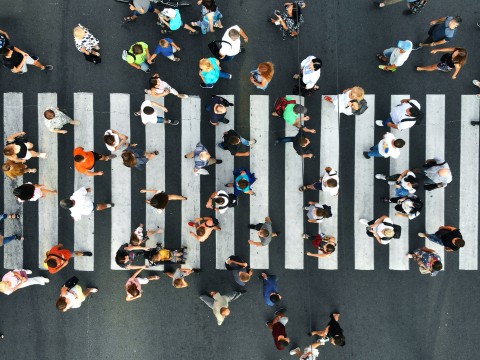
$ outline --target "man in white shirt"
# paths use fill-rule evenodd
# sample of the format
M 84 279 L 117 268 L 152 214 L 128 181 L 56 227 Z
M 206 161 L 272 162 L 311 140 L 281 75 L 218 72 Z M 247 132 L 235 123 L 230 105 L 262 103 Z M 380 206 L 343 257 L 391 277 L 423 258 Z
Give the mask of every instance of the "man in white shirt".
M 396 139 L 392 133 L 388 132 L 388 133 L 384 134 L 383 138 L 378 144 L 371 147 L 369 152 L 363 152 L 363 154 L 366 159 L 370 159 L 372 157 L 382 157 L 386 158 L 390 157 L 395 159 L 399 157 L 400 153 L 400 149 L 405 145 L 405 141 L 402 139 Z
M 387 128 L 392 128 L 400 130 L 411 128 L 418 121 L 423 117 L 423 112 L 421 112 L 421 107 L 417 100 L 410 99 L 403 99 L 400 104 L 394 107 L 390 113 L 390 117 L 385 120 L 376 120 L 376 126 L 383 126 Z
M 326 191 L 332 196 L 337 196 L 339 189 L 339 179 L 337 171 L 330 167 L 326 167 L 324 176 L 320 177 L 318 181 L 312 184 L 301 186 L 298 191 L 313 190 Z
M 299 92 L 303 96 L 309 96 L 315 91 L 319 89 L 319 86 L 316 84 L 320 77 L 321 73 L 322 61 L 314 56 L 309 56 L 301 62 L 300 69 L 300 73 L 293 76 L 294 79 L 296 80 L 300 79 L 300 85 L 297 84 L 293 92 L 298 94 Z M 298 91 L 298 86 L 300 86 L 300 91 Z
M 389 65 L 379 65 L 378 68 L 385 71 L 389 71 L 394 72 L 398 67 L 402 66 L 409 57 L 413 49 L 413 43 L 408 40 L 403 41 L 399 40 L 396 47 L 394 47 L 384 50 L 383 54 L 377 54 L 377 58 L 381 61 Z
M 164 123 L 172 125 L 178 125 L 180 121 L 176 120 L 169 120 L 163 117 L 158 116 L 157 112 L 154 107 L 154 106 L 159 108 L 166 113 L 168 112 L 168 109 L 164 106 L 153 101 L 149 100 L 145 100 L 141 105 L 140 111 L 134 113 L 135 116 L 141 116 L 142 124 L 146 125 L 149 123 L 157 124 L 155 123 Z
M 230 310 L 228 307 L 229 303 L 239 298 L 247 290 L 243 290 L 239 291 L 233 291 L 225 295 L 221 295 L 220 293 L 213 291 L 208 295 L 201 295 L 200 298 L 208 307 L 212 309 L 215 316 L 217 320 L 218 325 L 221 326 L 225 318 L 230 315 Z
M 248 43 L 248 37 L 242 29 L 238 25 L 234 25 L 226 30 L 225 34 L 222 38 L 222 42 L 219 53 L 220 57 L 220 60 L 224 61 L 228 61 L 232 60 L 235 56 L 241 52 L 241 41 L 240 36 L 244 39 L 245 43 Z
M 434 159 L 428 159 L 423 166 L 422 171 L 425 177 L 424 180 L 424 186 L 425 190 L 429 191 L 444 187 L 453 180 L 452 174 L 448 164 L 443 158 L 437 157 L 432 158 Z M 414 172 L 421 172 L 417 168 Z
M 60 202 L 60 206 L 65 209 L 69 209 L 74 220 L 77 221 L 81 219 L 82 215 L 86 216 L 90 215 L 94 211 L 101 211 L 114 206 L 114 204 L 110 203 L 109 204 L 101 203 L 95 204 L 92 200 L 88 195 L 92 190 L 89 188 L 82 187 L 73 193 L 69 199 L 62 199 Z

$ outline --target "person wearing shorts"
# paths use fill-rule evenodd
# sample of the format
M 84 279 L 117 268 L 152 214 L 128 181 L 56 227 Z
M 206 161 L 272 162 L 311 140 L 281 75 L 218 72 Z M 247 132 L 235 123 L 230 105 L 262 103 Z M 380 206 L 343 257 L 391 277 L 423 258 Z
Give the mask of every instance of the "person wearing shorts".
M 117 156 L 115 155 L 104 155 L 91 151 L 86 151 L 81 147 L 75 148 L 73 153 L 74 157 L 74 165 L 76 170 L 81 173 L 88 176 L 100 176 L 105 173 L 102 171 L 92 171 L 96 161 L 100 160 L 103 161 L 109 161 Z
M 158 72 L 151 77 L 149 81 L 149 85 L 150 89 L 145 89 L 145 93 L 150 95 L 153 97 L 164 97 L 168 95 L 168 94 L 172 94 L 182 99 L 188 98 L 188 95 L 184 94 L 179 94 L 177 90 L 172 87 L 167 83 L 160 78 Z
M 153 12 L 157 14 L 161 14 L 160 13 L 159 9 L 155 8 L 153 4 L 150 0 L 130 0 L 129 3 L 129 7 L 133 12 L 134 13 L 130 16 L 125 17 L 122 19 L 126 22 L 132 22 L 136 21 L 138 17 L 147 13 L 151 13 Z
M 170 38 L 165 38 L 160 40 L 158 45 L 156 47 L 153 54 L 151 55 L 147 61 L 150 64 L 154 63 L 154 59 L 160 54 L 169 59 L 175 62 L 181 61 L 179 60 L 181 59 L 177 57 L 173 54 L 181 50 L 179 46 L 173 42 L 174 41 Z
M 135 116 L 141 116 L 142 124 L 146 125 L 150 123 L 156 124 L 157 123 L 164 124 L 162 123 L 173 125 L 178 125 L 180 121 L 176 120 L 169 120 L 161 116 L 160 117 L 154 107 L 160 108 L 163 112 L 168 112 L 168 109 L 164 106 L 160 104 L 150 100 L 145 100 L 141 105 L 140 111 L 134 113 Z
M 48 71 L 53 70 L 53 65 L 43 65 L 37 60 L 39 60 L 38 56 L 31 56 L 27 53 L 19 49 L 14 46 L 7 46 L 0 49 L 0 53 L 3 57 L 2 64 L 13 72 L 13 73 L 22 74 L 26 73 L 28 70 L 27 65 L 33 65 L 39 69 Z
M 290 344 L 290 340 L 287 336 L 286 329 L 286 325 L 288 322 L 288 317 L 285 315 L 286 309 L 282 308 L 275 312 L 275 318 L 271 321 L 267 322 L 266 325 L 271 332 L 274 340 L 275 345 L 278 350 L 282 350 Z
M 81 305 L 90 294 L 98 292 L 98 288 L 87 288 L 84 292 L 80 285 L 76 285 L 69 290 L 64 284 L 61 289 L 60 295 L 56 303 L 56 307 L 59 311 L 64 312 L 68 311 L 70 309 L 75 308 L 79 308 Z

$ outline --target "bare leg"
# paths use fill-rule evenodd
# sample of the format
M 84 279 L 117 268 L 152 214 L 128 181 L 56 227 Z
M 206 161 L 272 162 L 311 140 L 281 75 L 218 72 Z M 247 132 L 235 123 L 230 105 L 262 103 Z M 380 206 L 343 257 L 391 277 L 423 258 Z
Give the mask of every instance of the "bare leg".
M 171 200 L 187 200 L 187 197 L 185 197 L 181 195 L 168 195 L 168 199 Z
M 188 158 L 193 158 L 194 156 L 194 152 L 189 152 L 191 153 L 188 153 L 183 157 Z
M 94 288 L 87 288 L 87 289 L 83 291 L 83 295 L 86 297 L 88 297 L 91 293 L 95 293 L 98 292 L 98 289 Z
M 99 203 L 98 205 L 97 203 L 96 211 L 102 211 L 108 208 L 110 208 L 114 205 L 112 204 Z
M 196 30 L 189 25 L 187 23 L 186 25 L 185 23 L 184 28 L 192 32 L 196 32 Z
M 41 64 L 38 60 L 35 60 L 33 64 L 35 66 L 43 70 L 44 68 L 45 70 L 45 66 Z
M 422 67 L 420 66 L 415 69 L 418 71 L 433 71 L 437 70 L 437 65 L 435 64 L 431 64 L 433 65 L 425 66 Z

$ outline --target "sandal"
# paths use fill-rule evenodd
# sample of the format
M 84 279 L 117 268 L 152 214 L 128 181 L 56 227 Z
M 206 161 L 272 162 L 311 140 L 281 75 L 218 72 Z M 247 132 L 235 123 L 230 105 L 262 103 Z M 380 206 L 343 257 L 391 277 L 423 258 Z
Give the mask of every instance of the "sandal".
M 196 31 L 189 31 L 189 35 L 197 35 L 199 32 L 195 30 Z
M 137 19 L 132 19 L 134 18 L 127 16 L 129 17 L 125 17 L 123 18 L 124 22 L 128 23 L 129 22 L 133 22 Z
M 388 60 L 385 56 L 379 53 L 376 54 L 377 59 L 383 62 L 387 62 Z
M 156 150 L 151 153 L 155 155 L 155 156 L 159 154 L 159 151 Z
M 19 219 L 20 217 L 20 215 L 15 213 L 16 214 L 9 214 L 8 217 L 10 219 Z
M 308 189 L 309 188 L 305 185 L 300 187 L 299 186 L 299 191 L 303 192 L 304 191 Z
M 333 99 L 329 96 L 324 96 L 324 100 L 328 102 L 333 103 Z
M 167 34 L 172 32 L 170 30 L 166 30 L 164 29 L 159 32 L 162 34 Z

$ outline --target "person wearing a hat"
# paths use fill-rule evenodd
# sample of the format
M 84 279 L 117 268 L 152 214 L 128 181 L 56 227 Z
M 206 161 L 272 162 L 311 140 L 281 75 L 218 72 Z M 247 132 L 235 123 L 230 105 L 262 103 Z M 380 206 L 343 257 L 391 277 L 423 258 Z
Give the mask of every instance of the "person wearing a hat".
M 159 22 L 156 24 L 163 27 L 167 26 L 170 30 L 161 30 L 161 33 L 166 33 L 180 29 L 182 26 L 186 29 L 189 30 L 189 34 L 192 35 L 198 34 L 198 31 L 197 31 L 189 25 L 183 23 L 179 10 L 170 8 L 165 8 L 159 15 Z
M 387 65 L 379 65 L 378 68 L 385 71 L 390 71 L 394 72 L 399 67 L 403 65 L 410 55 L 410 54 L 413 49 L 413 43 L 408 40 L 403 41 L 399 40 L 396 47 L 392 47 L 383 51 L 383 55 L 381 54 L 377 54 L 377 58 L 382 62 L 389 64 Z
M 421 111 L 421 106 L 417 100 L 411 99 L 402 99 L 400 104 L 394 107 L 390 113 L 390 117 L 385 120 L 376 120 L 376 125 L 395 129 L 402 130 L 410 128 L 415 125 L 416 121 L 420 120 L 423 115 Z

